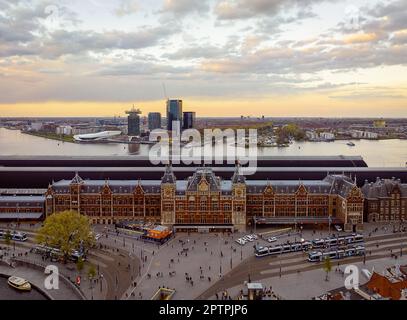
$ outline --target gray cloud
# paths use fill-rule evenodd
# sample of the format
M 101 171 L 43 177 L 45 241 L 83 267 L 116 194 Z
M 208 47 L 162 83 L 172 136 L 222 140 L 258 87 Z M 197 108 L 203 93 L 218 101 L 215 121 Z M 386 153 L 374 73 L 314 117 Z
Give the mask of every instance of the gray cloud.
M 138 0 L 120 0 L 120 3 L 118 7 L 116 8 L 115 13 L 115 14 L 119 16 L 123 16 L 130 15 L 136 13 L 140 10 L 140 5 Z
M 173 14 L 177 16 L 184 16 L 190 13 L 207 13 L 210 7 L 209 4 L 209 0 L 164 0 L 164 5 L 161 13 L 169 13 Z
M 214 12 L 217 15 L 218 19 L 231 20 L 240 19 L 244 19 L 262 16 L 274 16 L 283 10 L 297 9 L 299 13 L 296 17 L 300 18 L 309 17 L 311 14 L 309 8 L 312 4 L 325 1 L 323 0 L 272 0 L 274 1 L 266 0 L 236 0 L 232 1 L 224 0 L 220 0 L 215 7 Z
M 135 62 L 106 67 L 102 67 L 102 69 L 93 74 L 95 75 L 102 76 L 137 76 L 142 75 L 149 76 L 153 75 L 174 74 L 182 74 L 187 73 L 192 71 L 193 69 L 189 67 L 176 67 L 154 63 L 150 63 L 139 61 L 140 62 Z
M 115 49 L 132 50 L 154 46 L 158 44 L 160 40 L 169 36 L 178 31 L 177 26 L 161 26 L 159 27 L 145 27 L 135 32 L 111 31 L 100 33 L 89 30 L 87 31 L 83 30 L 71 31 L 59 30 L 52 33 L 51 38 L 43 42 L 42 49 L 42 55 L 52 59 L 67 54 L 78 54 L 84 52 L 94 51 L 96 52 Z

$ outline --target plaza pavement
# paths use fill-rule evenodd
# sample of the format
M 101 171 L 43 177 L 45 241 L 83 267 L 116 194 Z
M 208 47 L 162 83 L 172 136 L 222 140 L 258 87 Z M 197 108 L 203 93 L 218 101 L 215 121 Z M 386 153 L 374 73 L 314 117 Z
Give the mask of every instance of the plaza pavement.
M 320 296 L 330 291 L 344 286 L 345 277 L 342 272 L 336 272 L 337 267 L 334 260 L 332 270 L 329 274 L 329 281 L 325 281 L 326 274 L 321 265 L 321 269 L 298 273 L 286 275 L 263 279 L 259 281 L 267 289 L 271 287 L 274 293 L 283 299 L 294 300 L 309 300 L 315 297 Z M 364 265 L 363 262 L 351 263 L 359 268 L 359 276 L 360 286 L 369 281 L 361 272 L 362 268 L 370 271 L 374 271 L 381 274 L 387 268 L 395 266 L 396 264 L 403 265 L 407 265 L 407 256 L 404 256 L 397 259 L 385 258 L 376 260 L 368 261 Z M 244 288 L 243 282 L 242 285 L 237 286 L 227 289 L 228 294 L 233 298 L 236 298 Z M 344 271 L 347 265 L 340 265 L 339 270 Z M 216 296 L 212 296 L 209 300 L 216 300 Z M 220 292 L 217 296 L 221 296 Z
M 223 276 L 231 270 L 231 261 L 233 269 L 248 258 L 253 256 L 253 244 L 269 245 L 265 239 L 247 243 L 244 247 L 235 242 L 236 239 L 253 232 L 238 233 L 230 235 L 221 233 L 215 234 L 177 233 L 171 241 L 161 246 L 143 242 L 128 236 L 116 234 L 112 228 L 107 236 L 103 236 L 98 243 L 106 247 L 102 250 L 93 251 L 89 258 L 89 262 L 99 266 L 100 273 L 104 273 L 105 279 L 98 278 L 103 283 L 94 284 L 92 290 L 86 275 L 82 277 L 81 289 L 89 300 L 93 294 L 93 299 L 150 299 L 159 287 L 168 287 L 176 290 L 173 300 L 189 299 L 195 299 L 215 283 L 224 281 Z M 326 236 L 330 233 L 326 230 L 315 231 L 304 229 L 301 234 L 292 232 L 281 236 L 272 246 L 289 241 L 297 241 L 301 238 L 310 239 Z M 387 225 L 365 224 L 365 234 L 367 235 L 378 226 L 378 230 L 374 235 L 391 233 L 392 227 Z M 74 264 L 68 269 L 64 270 L 64 274 L 70 274 L 72 279 L 76 278 L 77 272 Z M 106 231 L 105 226 L 94 226 L 96 232 L 102 233 Z M 21 226 L 20 230 L 35 231 L 33 226 Z M 281 286 L 291 291 L 293 286 L 282 281 Z M 256 233 L 260 234 L 273 229 L 257 228 Z M 41 256 L 32 254 L 29 258 L 41 260 Z M 282 278 L 296 279 L 297 275 L 287 275 Z M 193 281 L 187 281 L 185 277 L 191 277 Z M 284 297 L 285 293 L 283 289 L 280 294 Z M 128 262 L 131 266 L 130 269 L 126 268 Z M 138 264 L 143 259 L 147 260 Z M 203 280 L 199 279 L 202 274 Z M 242 283 L 246 280 L 244 276 Z

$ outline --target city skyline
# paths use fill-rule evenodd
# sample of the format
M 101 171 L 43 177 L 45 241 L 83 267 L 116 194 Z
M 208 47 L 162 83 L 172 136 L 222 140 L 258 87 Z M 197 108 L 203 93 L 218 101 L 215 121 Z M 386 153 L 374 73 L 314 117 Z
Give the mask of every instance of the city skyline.
M 166 97 L 184 99 L 186 109 L 195 110 L 198 116 L 293 116 L 406 117 L 407 9 L 400 0 L 350 1 L 320 0 L 298 1 L 235 0 L 165 1 L 118 0 L 107 3 L 93 0 L 83 1 L 16 1 L 0 0 L 0 115 L 5 116 L 108 116 L 121 115 L 134 103 L 146 113 L 156 111 L 165 114 Z M 162 91 L 165 83 L 167 93 Z

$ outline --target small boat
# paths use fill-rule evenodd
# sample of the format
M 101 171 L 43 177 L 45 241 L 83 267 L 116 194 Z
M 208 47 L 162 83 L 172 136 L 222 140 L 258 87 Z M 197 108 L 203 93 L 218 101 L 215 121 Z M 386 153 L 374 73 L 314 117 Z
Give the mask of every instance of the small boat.
M 357 146 L 352 142 L 351 141 L 347 143 L 347 145 L 352 147 Z
M 25 279 L 13 276 L 12 275 L 9 279 L 8 277 L 8 285 L 20 291 L 31 291 L 31 284 L 26 280 Z

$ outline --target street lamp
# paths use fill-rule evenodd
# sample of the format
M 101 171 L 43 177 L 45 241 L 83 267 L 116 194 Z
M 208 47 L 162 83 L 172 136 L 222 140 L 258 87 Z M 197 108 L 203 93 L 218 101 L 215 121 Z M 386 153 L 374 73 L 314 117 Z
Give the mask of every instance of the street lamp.
M 328 233 L 330 236 L 331 230 L 331 216 L 330 214 L 328 218 L 329 222 L 329 228 Z
M 103 290 L 103 279 L 104 277 L 102 273 L 100 276 L 100 292 L 104 291 Z
M 231 246 L 231 251 L 230 264 L 231 270 L 233 267 L 233 260 L 232 262 L 233 256 L 233 246 Z
M 220 263 L 219 267 L 220 273 L 220 278 L 222 275 L 222 261 L 221 246 L 221 237 L 219 234 L 219 241 L 218 239 L 219 247 L 219 263 Z

